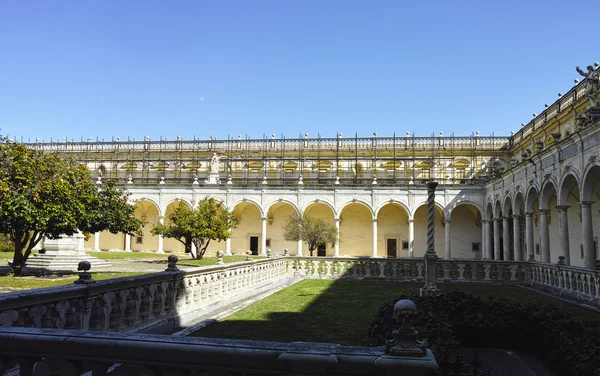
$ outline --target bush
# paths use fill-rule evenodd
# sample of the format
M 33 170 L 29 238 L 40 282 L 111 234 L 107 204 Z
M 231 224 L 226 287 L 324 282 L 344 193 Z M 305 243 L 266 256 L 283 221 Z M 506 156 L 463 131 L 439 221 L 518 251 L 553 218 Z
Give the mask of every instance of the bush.
M 383 345 L 387 336 L 396 326 L 392 316 L 394 302 L 400 299 L 411 299 L 418 305 L 419 313 L 415 326 L 421 336 L 427 340 L 440 366 L 440 372 L 452 371 L 457 372 L 466 366 L 460 356 L 460 347 L 470 347 L 497 348 L 518 350 L 535 355 L 557 374 L 582 375 L 600 375 L 600 329 L 597 322 L 584 322 L 574 319 L 554 306 L 538 304 L 525 304 L 510 300 L 490 298 L 486 300 L 468 293 L 456 292 L 435 297 L 403 296 L 396 300 L 388 302 L 379 308 L 369 329 L 368 334 L 370 346 L 378 346 Z
M 0 233 L 0 252 L 14 252 L 14 245 L 10 238 L 5 234 Z

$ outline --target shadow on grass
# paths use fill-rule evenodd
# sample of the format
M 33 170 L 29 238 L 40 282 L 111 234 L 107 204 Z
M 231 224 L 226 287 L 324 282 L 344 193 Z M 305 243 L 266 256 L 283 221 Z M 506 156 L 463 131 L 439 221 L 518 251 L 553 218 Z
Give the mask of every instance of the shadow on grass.
M 385 302 L 396 299 L 403 294 L 417 294 L 424 283 L 413 283 L 372 280 L 303 280 L 256 303 L 194 334 L 195 336 L 291 342 L 297 341 L 338 343 L 346 345 L 367 345 L 367 330 L 379 307 Z M 467 283 L 437 284 L 444 293 L 462 291 L 484 297 L 512 299 L 522 302 L 548 304 L 555 304 L 575 317 L 585 320 L 593 320 L 600 321 L 600 314 L 576 306 L 517 286 L 473 284 Z

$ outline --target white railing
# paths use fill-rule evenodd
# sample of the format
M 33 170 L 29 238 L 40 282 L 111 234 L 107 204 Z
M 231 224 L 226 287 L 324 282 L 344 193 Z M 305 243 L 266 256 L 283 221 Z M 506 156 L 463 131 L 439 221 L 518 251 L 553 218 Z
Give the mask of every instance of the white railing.
M 423 258 L 404 259 L 341 258 L 300 257 L 293 257 L 293 267 L 295 275 L 305 278 L 311 278 L 334 279 L 338 278 L 359 279 L 381 279 L 414 282 L 423 281 L 425 277 L 425 262 Z M 449 260 L 439 259 L 437 263 L 436 272 L 437 280 L 441 282 L 458 282 L 523 283 L 527 282 L 529 264 L 524 262 L 480 260 L 453 259 Z
M 62 329 L 77 329 L 99 331 L 143 331 L 164 332 L 186 323 L 217 308 L 288 281 L 292 274 L 287 261 L 283 259 L 240 263 L 208 268 L 170 271 L 140 276 L 101 281 L 89 284 L 77 284 L 9 293 L 0 295 L 0 326 L 9 326 Z
M 530 283 L 532 287 L 545 291 L 558 296 L 585 302 L 595 306 L 600 307 L 600 275 L 599 271 L 561 265 L 537 263 L 533 263 L 531 267 L 531 276 Z

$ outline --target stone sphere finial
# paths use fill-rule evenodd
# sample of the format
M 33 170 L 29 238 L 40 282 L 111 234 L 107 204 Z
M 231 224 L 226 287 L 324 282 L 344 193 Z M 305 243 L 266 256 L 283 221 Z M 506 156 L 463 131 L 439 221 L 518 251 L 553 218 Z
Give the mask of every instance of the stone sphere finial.
M 406 326 L 406 325 L 411 323 L 413 318 L 417 315 L 418 310 L 416 304 L 411 300 L 403 299 L 396 302 L 394 306 L 393 312 L 393 316 L 397 323 L 402 327 Z
M 167 269 L 164 270 L 166 271 L 177 271 L 178 269 L 176 265 L 178 261 L 178 256 L 174 254 L 172 254 L 168 256 L 168 265 Z
M 89 261 L 85 260 L 78 262 L 78 269 L 76 270 L 86 272 L 90 270 L 91 268 L 91 264 Z

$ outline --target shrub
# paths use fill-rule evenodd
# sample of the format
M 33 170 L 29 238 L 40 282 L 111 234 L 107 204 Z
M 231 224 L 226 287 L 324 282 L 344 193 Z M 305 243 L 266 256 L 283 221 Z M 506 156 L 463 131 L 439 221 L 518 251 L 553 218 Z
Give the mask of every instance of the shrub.
M 405 295 L 394 301 L 387 302 L 379 308 L 369 328 L 368 335 L 371 347 L 384 345 L 386 337 L 396 326 L 392 316 L 394 302 L 400 299 L 412 299 L 417 305 L 420 312 L 414 327 L 428 342 L 440 366 L 440 372 L 454 371 L 458 372 L 466 366 L 460 356 L 460 347 L 477 347 L 510 349 L 522 351 L 535 355 L 557 374 L 582 375 L 600 375 L 600 329 L 597 322 L 583 322 L 572 318 L 553 305 L 531 304 L 520 303 L 512 300 L 489 298 L 485 299 L 466 293 L 456 292 L 434 297 L 421 297 L 413 295 Z

